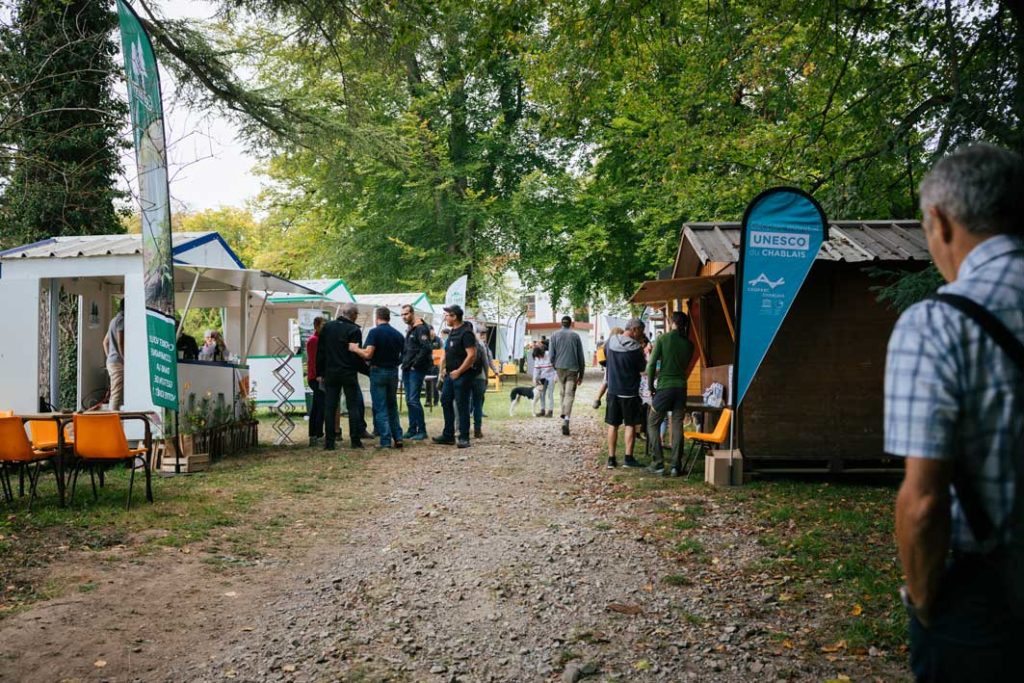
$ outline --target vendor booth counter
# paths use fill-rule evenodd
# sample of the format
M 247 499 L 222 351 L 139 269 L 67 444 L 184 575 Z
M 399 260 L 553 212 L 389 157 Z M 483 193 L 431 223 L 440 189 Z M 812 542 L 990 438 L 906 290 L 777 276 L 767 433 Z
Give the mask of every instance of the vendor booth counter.
M 179 399 L 184 408 L 184 413 L 195 409 L 196 404 L 206 398 L 219 409 L 226 412 L 226 406 L 231 406 L 231 418 L 240 419 L 246 414 L 245 402 L 249 385 L 249 366 L 229 362 L 186 360 L 178 360 Z

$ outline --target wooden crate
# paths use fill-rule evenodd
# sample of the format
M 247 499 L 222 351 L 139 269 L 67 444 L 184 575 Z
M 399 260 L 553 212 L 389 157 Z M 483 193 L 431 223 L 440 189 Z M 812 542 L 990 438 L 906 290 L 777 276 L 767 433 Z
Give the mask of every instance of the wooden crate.
M 210 468 L 210 457 L 208 453 L 194 453 L 181 458 L 167 457 L 162 458 L 160 471 L 166 473 L 174 473 L 178 471 L 177 466 L 180 461 L 180 473 L 192 473 L 204 471 Z

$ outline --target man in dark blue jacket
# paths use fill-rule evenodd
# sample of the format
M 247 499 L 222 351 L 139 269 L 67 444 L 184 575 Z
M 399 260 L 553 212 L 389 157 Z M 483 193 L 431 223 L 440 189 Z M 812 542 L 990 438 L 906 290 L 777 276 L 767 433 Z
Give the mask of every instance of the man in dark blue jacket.
M 375 327 L 368 333 L 363 348 L 355 343 L 349 343 L 349 350 L 369 363 L 370 387 L 375 430 L 379 438 L 381 448 L 401 448 L 403 435 L 399 419 L 397 399 L 398 375 L 404 344 L 403 335 L 390 325 L 390 310 L 386 307 L 378 307 L 375 312 Z
M 612 336 L 605 345 L 607 368 L 607 400 L 605 420 L 607 425 L 608 453 L 607 468 L 617 467 L 616 452 L 619 425 L 625 425 L 625 467 L 642 467 L 633 455 L 637 425 L 643 424 L 642 405 L 639 388 L 641 376 L 645 369 L 645 360 L 640 340 L 643 335 L 644 324 L 639 320 L 634 318 L 627 323 L 625 334 Z
M 402 379 L 408 407 L 409 423 L 405 438 L 413 440 L 423 440 L 427 437 L 424 411 L 421 400 L 422 390 L 425 378 L 430 373 L 433 364 L 432 351 L 433 350 L 430 326 L 416 316 L 413 307 L 407 304 L 402 307 L 402 319 L 408 327 L 405 339 L 402 361 Z

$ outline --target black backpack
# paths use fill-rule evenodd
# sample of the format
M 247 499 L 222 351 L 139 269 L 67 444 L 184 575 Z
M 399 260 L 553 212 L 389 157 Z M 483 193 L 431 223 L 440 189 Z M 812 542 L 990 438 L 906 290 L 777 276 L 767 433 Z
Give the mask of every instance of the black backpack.
M 1020 461 L 1024 456 L 1024 451 L 1014 462 L 1014 474 L 1015 480 L 1014 501 L 1009 514 L 998 530 L 983 505 L 977 491 L 971 484 L 961 464 L 954 460 L 952 483 L 969 527 L 976 541 L 982 544 L 997 534 L 1001 536 L 1007 531 L 1011 531 L 1009 542 L 1001 542 L 989 553 L 984 556 L 987 562 L 995 571 L 1008 607 L 1015 616 L 1024 618 L 1024 518 L 1024 505 L 1021 501 L 1024 485 Z M 939 293 L 930 298 L 954 307 L 976 322 L 1010 358 L 1024 376 L 1024 346 L 1003 323 L 985 308 L 967 297 L 953 294 Z

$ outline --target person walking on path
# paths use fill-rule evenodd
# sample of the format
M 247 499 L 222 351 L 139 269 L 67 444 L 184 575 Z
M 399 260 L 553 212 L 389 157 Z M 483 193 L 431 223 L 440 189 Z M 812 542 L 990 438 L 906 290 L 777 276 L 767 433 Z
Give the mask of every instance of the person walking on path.
M 405 338 L 402 359 L 402 380 L 408 408 L 409 424 L 404 438 L 412 440 L 424 440 L 427 436 L 424 411 L 421 399 L 425 378 L 431 371 L 433 361 L 432 356 L 432 341 L 431 328 L 421 319 L 416 318 L 414 308 L 409 304 L 402 306 L 402 318 L 408 327 Z
M 671 317 L 673 330 L 657 338 L 648 362 L 646 370 L 648 385 L 651 389 L 652 400 L 647 423 L 647 438 L 653 452 L 650 470 L 656 474 L 664 474 L 665 468 L 661 438 L 661 426 L 671 411 L 672 447 L 672 476 L 679 476 L 682 471 L 683 420 L 685 415 L 687 388 L 687 372 L 693 356 L 694 346 L 688 338 L 689 330 L 689 317 L 684 313 L 676 310 Z
M 313 319 L 313 333 L 308 339 L 306 345 L 307 371 L 307 381 L 312 392 L 308 430 L 310 447 L 317 447 L 324 436 L 324 392 L 317 378 L 316 363 L 317 347 L 319 340 L 318 335 L 323 325 L 324 321 L 322 317 L 318 316 Z
M 585 360 L 582 342 L 579 335 L 571 329 L 572 321 L 571 317 L 565 315 L 561 320 L 561 329 L 551 336 L 549 350 L 551 362 L 556 371 L 561 394 L 562 435 L 570 435 L 569 424 L 577 387 L 582 381 L 585 368 Z
M 555 386 L 558 376 L 551 363 L 549 353 L 538 343 L 532 350 L 533 366 L 532 380 L 534 385 L 535 399 L 534 404 L 536 417 L 552 417 L 553 413 Z M 539 405 L 539 411 L 535 410 Z
M 109 400 L 109 406 L 111 411 L 119 411 L 123 403 L 124 355 L 124 298 L 119 303 L 118 311 L 109 324 L 107 332 L 103 339 L 102 344 L 106 357 L 106 368 L 110 379 Z
M 328 322 L 321 328 L 317 348 L 316 366 L 318 375 L 317 380 L 324 390 L 325 432 L 324 450 L 334 450 L 340 431 L 336 435 L 337 414 L 340 395 L 343 391 L 347 407 L 350 438 L 352 448 L 363 448 L 362 439 L 366 431 L 365 406 L 358 380 L 358 373 L 368 374 L 367 362 L 351 351 L 350 344 L 361 345 L 363 332 L 355 322 L 358 316 L 358 307 L 354 304 L 348 303 L 342 305 L 336 320 Z
M 919 681 L 1012 681 L 1020 675 L 1020 643 L 1024 636 L 1024 366 L 1024 158 L 988 144 L 974 144 L 941 159 L 920 183 L 923 233 L 935 265 L 947 283 L 936 296 L 909 307 L 898 320 L 889 341 L 885 377 L 885 452 L 905 458 L 905 475 L 896 500 L 896 537 L 907 584 L 901 592 L 909 615 L 911 669 Z
M 375 327 L 368 333 L 363 347 L 353 342 L 349 343 L 349 350 L 369 363 L 370 388 L 374 426 L 378 438 L 380 448 L 402 448 L 403 433 L 400 423 L 397 399 L 399 368 L 404 348 L 404 339 L 401 333 L 390 325 L 390 310 L 386 307 L 378 307 L 375 312 Z
M 492 371 L 500 375 L 500 367 L 494 359 L 487 344 L 487 338 L 486 327 L 478 332 L 476 361 L 473 368 L 478 370 L 473 382 L 473 400 L 474 438 L 482 438 L 483 406 L 488 383 L 488 372 Z
M 441 395 L 444 424 L 442 435 L 432 439 L 435 444 L 456 444 L 455 431 L 456 407 L 458 414 L 458 448 L 470 447 L 469 433 L 470 427 L 470 400 L 474 375 L 472 369 L 476 359 L 477 351 L 476 340 L 472 325 L 463 321 L 463 309 L 459 306 L 454 304 L 444 307 L 446 323 L 451 328 L 446 340 L 443 372 L 444 380 Z
M 619 426 L 625 425 L 625 467 L 642 467 L 633 455 L 637 425 L 642 423 L 642 407 L 639 393 L 641 376 L 645 367 L 645 358 L 640 340 L 643 336 L 644 323 L 634 318 L 627 323 L 625 334 L 611 337 L 606 345 L 608 395 L 605 417 L 607 427 L 608 458 L 607 468 L 617 467 L 616 452 Z

